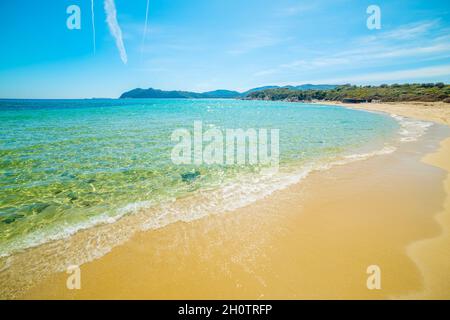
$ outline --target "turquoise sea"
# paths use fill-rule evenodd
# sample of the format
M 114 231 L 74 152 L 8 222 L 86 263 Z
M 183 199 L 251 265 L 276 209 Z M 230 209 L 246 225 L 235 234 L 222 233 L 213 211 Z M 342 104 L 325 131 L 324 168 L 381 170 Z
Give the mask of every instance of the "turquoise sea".
M 0 100 L 0 256 L 7 256 L 16 251 L 72 235 L 78 231 L 102 224 L 113 224 L 122 217 L 132 215 L 139 211 L 160 207 L 165 209 L 146 219 L 146 228 L 158 227 L 179 220 L 185 221 L 198 218 L 212 212 L 226 211 L 244 205 L 283 187 L 301 180 L 308 172 L 390 151 L 400 139 L 421 131 L 404 120 L 382 114 L 351 110 L 339 107 L 282 102 L 227 100 L 148 99 L 144 100 Z M 175 143 L 170 140 L 174 129 L 185 128 L 193 131 L 194 121 L 202 121 L 204 128 L 233 129 L 280 129 L 280 169 L 276 175 L 260 177 L 258 165 L 174 165 L 170 156 Z M 187 204 L 191 198 L 196 200 L 182 209 L 175 207 L 180 198 Z

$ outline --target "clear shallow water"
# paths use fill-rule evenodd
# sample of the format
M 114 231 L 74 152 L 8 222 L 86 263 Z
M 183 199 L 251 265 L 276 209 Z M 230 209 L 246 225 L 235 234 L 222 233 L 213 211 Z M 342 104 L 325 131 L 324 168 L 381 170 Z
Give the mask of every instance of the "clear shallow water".
M 112 223 L 124 215 L 132 214 L 139 209 L 175 203 L 177 199 L 195 198 L 197 202 L 181 210 L 165 205 L 164 211 L 171 214 L 162 221 L 161 214 L 147 220 L 146 227 L 155 227 L 179 220 L 190 220 L 213 211 L 229 210 L 257 199 L 300 179 L 311 170 L 341 161 L 350 161 L 381 152 L 395 140 L 397 133 L 405 135 L 417 132 L 399 119 L 375 113 L 357 111 L 336 107 L 277 102 L 225 100 L 72 100 L 0 101 L 0 256 L 25 248 L 69 235 L 79 230 L 101 223 Z M 280 171 L 277 175 L 263 178 L 257 174 L 259 166 L 173 165 L 170 156 L 175 143 L 170 138 L 174 129 L 181 128 L 192 130 L 195 120 L 201 120 L 205 130 L 211 127 L 222 129 L 249 128 L 280 129 Z M 182 175 L 196 172 L 200 174 L 194 179 L 185 180 Z

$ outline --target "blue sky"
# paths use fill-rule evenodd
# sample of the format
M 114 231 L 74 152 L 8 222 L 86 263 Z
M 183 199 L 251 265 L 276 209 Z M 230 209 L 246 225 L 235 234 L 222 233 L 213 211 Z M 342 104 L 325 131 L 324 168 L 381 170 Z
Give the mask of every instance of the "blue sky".
M 147 33 L 144 40 L 147 0 L 106 0 L 116 6 L 118 23 L 108 24 L 104 0 L 94 0 L 95 32 L 95 54 L 91 18 L 91 0 L 0 0 L 1 55 L 0 64 L 0 98 L 63 98 L 118 97 L 122 92 L 136 87 L 204 91 L 222 88 L 243 91 L 256 86 L 313 83 L 337 84 L 341 83 L 370 84 L 416 82 L 450 82 L 450 4 L 448 0 L 409 1 L 319 0 L 311 1 L 275 0 L 149 0 Z M 367 6 L 377 4 L 381 9 L 381 30 L 369 30 L 366 26 Z M 66 8 L 71 5 L 78 5 L 81 10 L 81 30 L 68 30 Z

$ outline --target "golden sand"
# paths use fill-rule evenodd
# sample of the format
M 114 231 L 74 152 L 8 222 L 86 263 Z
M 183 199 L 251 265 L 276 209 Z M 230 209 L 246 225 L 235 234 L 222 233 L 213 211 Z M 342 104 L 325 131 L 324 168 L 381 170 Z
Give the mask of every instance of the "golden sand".
M 447 125 L 450 125 L 450 103 L 438 102 L 403 102 L 381 103 L 348 104 L 337 102 L 328 102 L 325 104 L 334 105 L 338 105 L 348 107 L 355 109 L 361 109 L 385 112 L 391 114 L 395 114 L 418 119 L 431 121 Z
M 441 227 L 440 235 L 419 241 L 414 242 L 407 247 L 408 254 L 420 269 L 424 278 L 425 284 L 425 289 L 418 293 L 414 293 L 404 296 L 404 298 L 417 299 L 450 299 L 450 173 L 450 137 L 441 142 L 440 148 L 437 152 L 426 155 L 422 160 L 424 162 L 447 171 L 447 176 L 443 182 L 443 188 L 446 195 L 441 208 L 434 217 Z M 441 102 L 412 102 L 408 103 L 367 103 L 355 105 L 351 104 L 333 103 L 336 105 L 341 105 L 357 109 L 359 108 L 369 110 L 387 112 L 414 118 L 436 122 L 450 126 L 450 104 Z
M 313 173 L 301 182 L 244 208 L 232 212 L 219 214 L 188 223 L 176 223 L 160 229 L 139 233 L 126 243 L 117 247 L 101 258 L 81 266 L 81 290 L 67 290 L 66 285 L 67 273 L 54 274 L 25 294 L 22 298 L 115 299 L 202 299 L 281 298 L 356 299 L 411 298 L 450 298 L 450 197 L 450 139 L 444 140 L 437 151 L 428 156 L 429 146 L 436 143 L 435 136 L 426 141 L 403 144 L 396 152 Z M 427 105 L 425 112 L 419 104 L 369 104 L 356 107 L 389 112 L 449 124 L 449 105 Z M 381 290 L 368 290 L 366 286 L 368 265 L 378 265 L 381 270 Z
M 441 228 L 441 232 L 439 236 L 421 241 L 417 241 L 408 247 L 408 251 L 413 259 L 420 268 L 426 280 L 426 286 L 424 291 L 410 297 L 417 299 L 421 298 L 442 299 L 450 299 L 450 175 L 447 175 L 444 184 L 444 189 L 446 193 L 446 197 L 442 205 L 442 208 L 435 217 Z M 428 155 L 424 159 L 425 162 L 444 169 L 447 173 L 450 172 L 450 138 L 442 142 L 440 152 Z

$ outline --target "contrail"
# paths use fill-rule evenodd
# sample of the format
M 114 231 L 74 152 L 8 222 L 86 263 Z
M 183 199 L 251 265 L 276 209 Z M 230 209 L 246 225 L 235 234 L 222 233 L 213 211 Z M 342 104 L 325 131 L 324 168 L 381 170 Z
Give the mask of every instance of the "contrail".
M 91 6 L 92 22 L 93 40 L 93 46 L 94 54 L 96 54 L 96 38 L 95 23 L 94 6 L 94 0 L 91 0 Z
M 104 0 L 104 6 L 107 18 L 106 20 L 111 34 L 115 39 L 116 45 L 119 51 L 122 62 L 126 64 L 128 60 L 127 55 L 123 41 L 122 32 L 117 20 L 117 12 L 114 0 Z
M 142 40 L 141 53 L 141 61 L 142 59 L 144 49 L 146 36 L 147 32 L 148 21 L 149 5 L 150 0 L 147 0 L 146 12 L 145 21 L 143 36 Z

